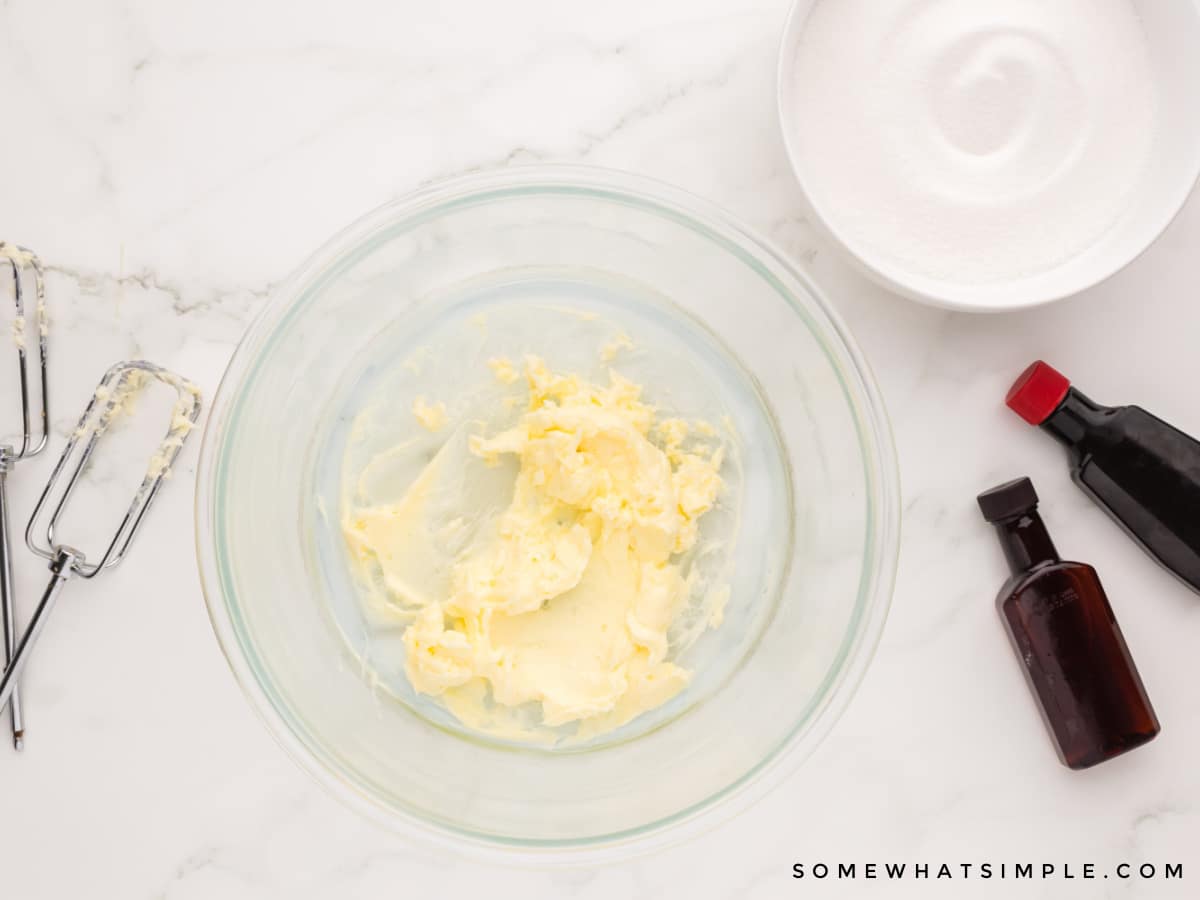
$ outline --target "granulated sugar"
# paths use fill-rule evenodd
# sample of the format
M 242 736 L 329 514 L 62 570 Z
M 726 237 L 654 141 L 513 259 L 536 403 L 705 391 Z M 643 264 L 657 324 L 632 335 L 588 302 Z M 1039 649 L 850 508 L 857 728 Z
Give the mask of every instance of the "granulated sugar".
M 1122 216 L 1147 163 L 1156 127 L 1156 87 L 1142 26 L 1129 0 L 818 0 L 805 29 L 794 70 L 800 134 L 793 136 L 807 190 L 830 225 L 854 249 L 935 278 L 972 285 L 1016 278 L 1049 270 L 1090 246 Z

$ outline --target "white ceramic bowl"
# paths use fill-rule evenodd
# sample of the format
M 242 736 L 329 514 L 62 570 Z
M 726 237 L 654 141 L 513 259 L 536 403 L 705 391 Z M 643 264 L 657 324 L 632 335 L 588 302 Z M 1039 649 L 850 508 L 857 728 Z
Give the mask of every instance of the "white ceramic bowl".
M 804 132 L 822 127 L 820 122 L 799 122 L 793 74 L 811 13 L 822 0 L 796 0 L 784 30 L 778 70 L 779 115 L 789 158 L 806 200 L 811 220 L 849 255 L 874 281 L 909 298 L 943 307 L 967 311 L 998 312 L 1038 306 L 1073 295 L 1106 280 L 1142 254 L 1170 224 L 1185 202 L 1200 175 L 1200 20 L 1200 11 L 1195 0 L 1133 0 L 1145 29 L 1160 92 L 1159 120 L 1167 124 L 1159 129 L 1141 182 L 1134 191 L 1132 205 L 1101 238 L 1058 266 L 1021 279 L 980 283 L 958 283 L 935 278 L 907 268 L 852 239 L 840 224 L 836 197 L 824 196 L 805 167 L 802 146 Z

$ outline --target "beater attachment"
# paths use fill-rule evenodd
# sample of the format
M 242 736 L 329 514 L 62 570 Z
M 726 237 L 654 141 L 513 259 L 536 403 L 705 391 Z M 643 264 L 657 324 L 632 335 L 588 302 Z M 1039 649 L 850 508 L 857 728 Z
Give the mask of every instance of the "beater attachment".
M 12 337 L 18 361 L 18 380 L 21 408 L 21 424 L 19 436 L 14 444 L 0 443 L 0 616 L 3 622 L 5 662 L 10 660 L 14 651 L 15 630 L 7 490 L 7 479 L 16 462 L 34 456 L 45 447 L 48 439 L 47 335 L 48 321 L 45 305 L 44 271 L 36 255 L 25 248 L 0 241 L 0 281 L 7 280 L 4 273 L 11 273 L 15 315 L 12 324 Z M 9 703 L 14 746 L 20 751 L 24 743 L 24 728 L 20 696 L 14 685 Z M 35 348 L 40 373 L 35 387 L 30 376 L 30 345 Z M 26 309 L 26 288 L 32 279 L 34 302 L 32 311 Z
M 0 680 L 0 709 L 8 699 L 64 584 L 74 575 L 89 580 L 123 561 L 152 503 L 170 473 L 170 469 L 199 416 L 201 408 L 200 391 L 195 385 L 171 372 L 144 361 L 119 362 L 108 370 L 87 406 L 34 509 L 26 531 L 26 543 L 33 552 L 48 560 L 52 577 Z M 89 561 L 83 552 L 58 540 L 57 530 L 64 511 L 98 443 L 118 416 L 128 412 L 138 391 L 156 381 L 174 388 L 177 395 L 166 434 L 151 458 L 141 482 L 112 537 L 95 562 Z M 50 509 L 43 531 L 39 531 L 44 512 Z

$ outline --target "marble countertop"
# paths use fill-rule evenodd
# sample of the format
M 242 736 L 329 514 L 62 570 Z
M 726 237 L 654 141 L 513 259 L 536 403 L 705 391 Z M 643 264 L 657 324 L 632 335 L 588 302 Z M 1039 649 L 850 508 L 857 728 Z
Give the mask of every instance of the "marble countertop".
M 444 176 L 530 161 L 571 161 L 629 169 L 672 181 L 721 203 L 791 253 L 833 296 L 873 364 L 893 419 L 904 481 L 904 540 L 894 606 L 875 661 L 851 707 L 810 761 L 762 803 L 697 840 L 653 856 L 590 869 L 531 872 L 439 857 L 378 830 L 332 799 L 284 756 L 241 698 L 209 628 L 193 557 L 191 484 L 198 446 L 191 445 L 126 566 L 65 596 L 25 680 L 29 745 L 20 757 L 0 744 L 0 898 L 56 898 L 365 898 L 389 896 L 598 898 L 846 896 L 1195 897 L 1200 873 L 1199 599 L 1156 567 L 1071 484 L 1058 449 L 1001 407 L 1005 386 L 1031 358 L 1047 357 L 1105 402 L 1138 402 L 1193 433 L 1200 433 L 1195 387 L 1200 371 L 1200 200 L 1194 199 L 1162 239 L 1128 270 L 1084 296 L 1034 312 L 992 318 L 950 313 L 904 302 L 863 280 L 805 222 L 776 128 L 773 72 L 787 0 L 654 0 L 465 2 L 256 0 L 0 0 L 0 237 L 35 248 L 47 263 L 54 321 L 54 426 L 60 438 L 105 367 L 115 359 L 141 355 L 192 376 L 211 393 L 240 334 L 274 284 L 334 231 L 380 203 Z M 1071 773 L 1057 763 L 992 607 L 1005 565 L 972 500 L 979 490 L 1020 473 L 1033 475 L 1060 550 L 1098 566 L 1165 728 L 1158 741 L 1089 772 Z M 792 863 L 1013 862 L 1190 864 L 1183 880 L 878 882 L 793 880 Z M 49 453 L 17 474 L 12 500 L 22 518 L 52 463 Z M 17 578 L 24 617 L 46 573 L 22 553 Z

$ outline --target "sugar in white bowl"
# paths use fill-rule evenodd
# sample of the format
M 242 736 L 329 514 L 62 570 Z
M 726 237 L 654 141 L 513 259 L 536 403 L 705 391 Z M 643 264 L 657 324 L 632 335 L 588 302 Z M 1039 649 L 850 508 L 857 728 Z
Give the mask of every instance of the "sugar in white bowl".
M 780 113 L 789 154 L 816 220 L 877 279 L 915 298 L 961 308 L 996 310 L 1032 305 L 1074 293 L 1114 273 L 1146 248 L 1179 210 L 1200 168 L 1200 62 L 1200 23 L 1194 0 L 1004 0 L 799 0 L 789 22 L 780 65 Z

